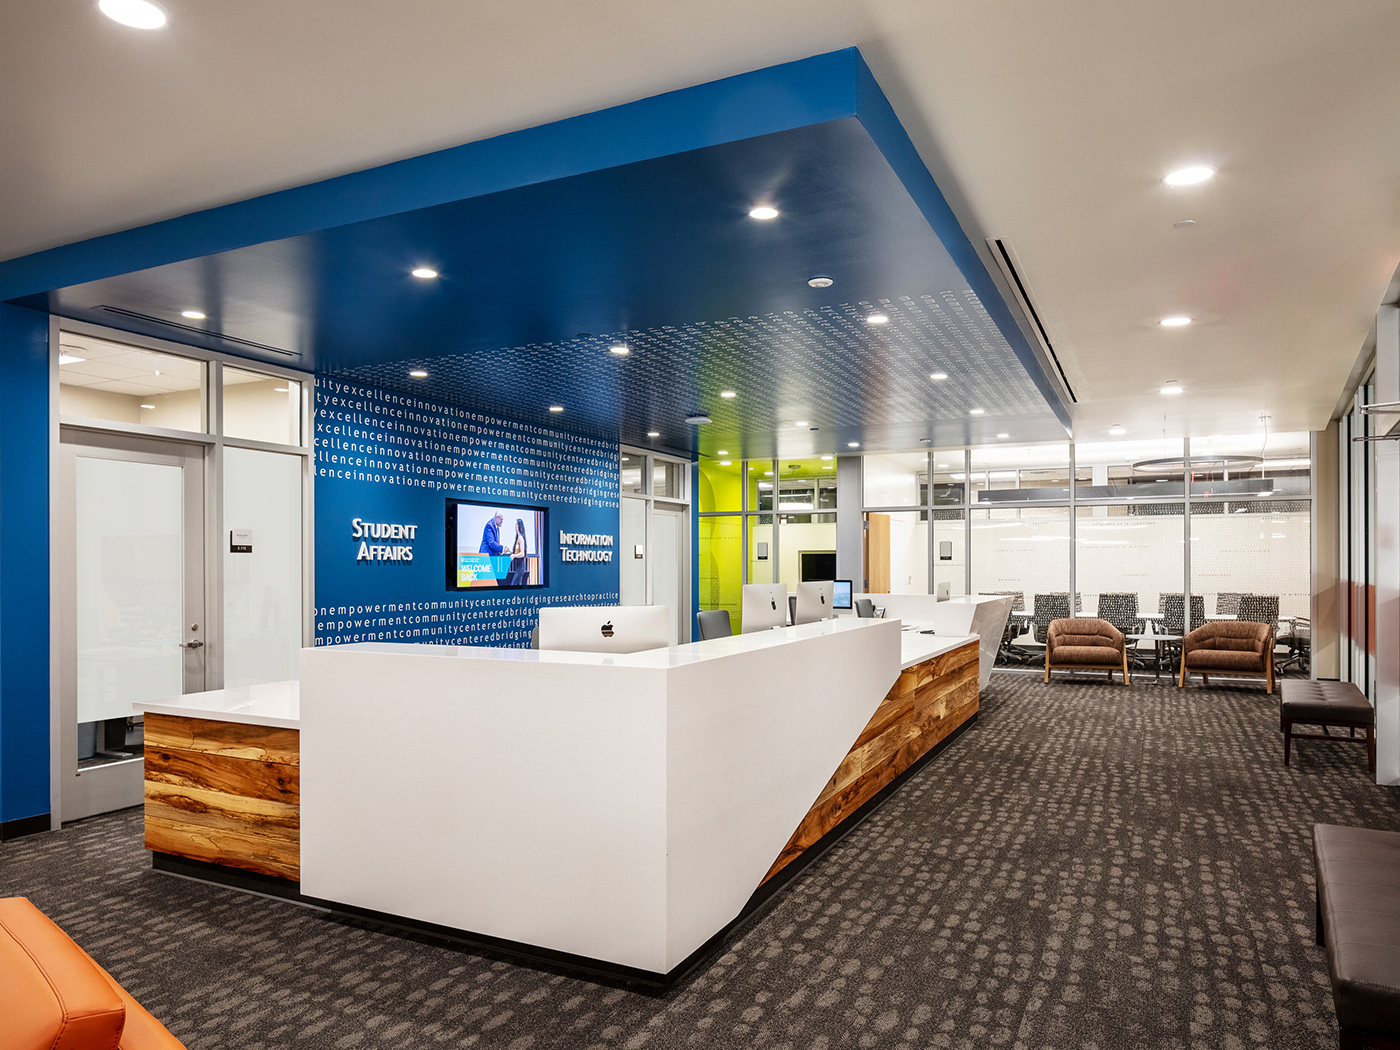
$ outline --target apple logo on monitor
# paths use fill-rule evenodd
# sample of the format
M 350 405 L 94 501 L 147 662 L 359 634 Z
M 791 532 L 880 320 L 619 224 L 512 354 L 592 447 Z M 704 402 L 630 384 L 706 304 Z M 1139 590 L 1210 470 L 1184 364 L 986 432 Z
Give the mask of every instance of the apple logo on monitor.
M 614 629 L 610 620 L 602 624 L 601 631 L 603 638 L 612 638 L 614 635 Z

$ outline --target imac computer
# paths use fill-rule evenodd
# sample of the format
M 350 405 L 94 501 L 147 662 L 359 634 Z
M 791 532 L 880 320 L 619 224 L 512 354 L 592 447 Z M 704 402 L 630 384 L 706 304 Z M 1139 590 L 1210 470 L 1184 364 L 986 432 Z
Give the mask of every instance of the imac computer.
M 748 584 L 743 586 L 741 611 L 742 623 L 741 633 L 747 634 L 787 625 L 788 615 L 787 589 L 785 584 Z
M 834 580 L 833 587 L 832 607 L 836 610 L 851 610 L 853 606 L 853 586 L 851 580 Z
M 811 623 L 827 619 L 833 616 L 833 581 L 801 582 L 797 584 L 795 624 Z
M 542 607 L 539 611 L 539 649 L 546 650 L 623 654 L 668 647 L 671 643 L 671 622 L 669 606 Z

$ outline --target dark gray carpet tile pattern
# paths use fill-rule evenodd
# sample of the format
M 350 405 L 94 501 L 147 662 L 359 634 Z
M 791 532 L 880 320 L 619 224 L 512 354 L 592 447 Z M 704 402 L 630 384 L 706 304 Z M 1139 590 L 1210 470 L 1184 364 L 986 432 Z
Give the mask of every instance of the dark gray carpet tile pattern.
M 1192 688 L 1068 679 L 1045 685 L 1033 676 L 995 675 L 979 723 L 746 924 L 716 957 L 683 985 L 658 996 L 520 967 L 264 898 L 153 873 L 141 844 L 140 812 L 130 811 L 0 846 L 0 893 L 29 895 L 193 1049 L 484 1047 L 505 1050 L 752 1047 L 774 1050 L 1040 1048 L 1328 1048 L 1336 1033 L 1323 952 L 1314 946 L 1310 826 L 1321 821 L 1400 830 L 1396 793 L 1370 783 L 1361 746 L 1303 742 L 1285 770 L 1275 704 L 1258 686 Z

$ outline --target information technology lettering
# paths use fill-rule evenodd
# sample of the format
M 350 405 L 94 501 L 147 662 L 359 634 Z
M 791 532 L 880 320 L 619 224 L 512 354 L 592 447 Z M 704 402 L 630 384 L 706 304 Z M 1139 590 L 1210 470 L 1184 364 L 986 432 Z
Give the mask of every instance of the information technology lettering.
M 568 549 L 572 547 L 613 548 L 614 539 L 613 535 L 572 533 L 560 531 L 559 536 L 561 560 L 565 562 L 611 562 L 613 554 L 612 549 L 604 550 L 590 549 L 586 550 Z

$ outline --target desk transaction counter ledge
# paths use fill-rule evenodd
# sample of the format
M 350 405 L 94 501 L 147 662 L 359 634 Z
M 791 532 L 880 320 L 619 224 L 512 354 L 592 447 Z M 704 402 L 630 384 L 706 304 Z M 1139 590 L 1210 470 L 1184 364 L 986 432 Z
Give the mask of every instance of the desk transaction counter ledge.
M 726 930 L 856 822 L 848 821 L 978 716 L 978 637 L 903 632 L 899 620 L 845 618 L 625 655 L 415 644 L 366 643 L 303 649 L 300 682 L 222 690 L 140 705 L 146 719 L 146 841 L 156 867 L 432 932 L 518 957 L 655 984 L 674 981 L 721 941 Z

